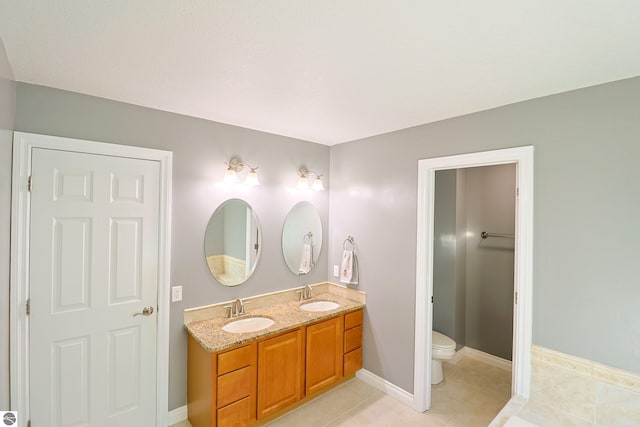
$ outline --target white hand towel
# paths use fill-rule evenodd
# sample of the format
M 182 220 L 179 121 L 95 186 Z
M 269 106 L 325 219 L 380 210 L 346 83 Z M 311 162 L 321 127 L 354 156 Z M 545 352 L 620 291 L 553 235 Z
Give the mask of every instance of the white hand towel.
M 355 254 L 352 250 L 344 250 L 342 258 L 341 272 L 340 277 L 340 282 L 345 284 L 349 284 L 358 285 L 358 269 L 357 258 Z
M 340 283 L 350 283 L 352 274 L 352 268 L 353 252 L 348 250 L 344 250 L 343 253 L 341 266 Z
M 312 265 L 312 246 L 309 244 L 303 244 L 301 256 L 301 260 L 299 268 L 299 274 L 306 274 L 310 272 Z

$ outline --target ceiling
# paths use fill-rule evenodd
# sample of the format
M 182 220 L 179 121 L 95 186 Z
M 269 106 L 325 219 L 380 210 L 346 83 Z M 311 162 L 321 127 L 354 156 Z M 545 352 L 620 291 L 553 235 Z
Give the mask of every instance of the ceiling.
M 640 2 L 636 0 L 493 0 L 487 1 L 365 0 L 0 0 L 0 33 L 16 80 L 82 93 L 331 145 L 538 97 L 640 75 Z

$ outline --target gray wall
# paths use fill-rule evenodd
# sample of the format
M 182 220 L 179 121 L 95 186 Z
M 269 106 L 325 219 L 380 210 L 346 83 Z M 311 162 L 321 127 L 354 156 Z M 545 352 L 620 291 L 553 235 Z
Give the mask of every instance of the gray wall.
M 224 207 L 220 206 L 212 215 L 207 225 L 204 243 L 206 256 L 225 254 L 225 240 L 224 236 L 225 234 L 224 221 L 225 223 Z
M 365 368 L 408 391 L 413 390 L 415 280 L 416 260 L 417 165 L 419 159 L 526 145 L 535 146 L 534 203 L 533 342 L 548 348 L 640 373 L 640 290 L 636 268 L 640 235 L 640 169 L 637 165 L 640 151 L 640 77 L 528 101 L 478 113 L 334 146 L 331 150 L 331 170 L 329 264 L 339 264 L 341 244 L 346 235 L 354 235 L 359 247 L 360 289 L 367 292 L 363 360 Z
M 171 285 L 183 285 L 183 301 L 171 304 L 170 338 L 169 410 L 186 404 L 186 334 L 182 326 L 184 309 L 283 289 L 326 280 L 327 262 L 326 249 L 321 255 L 318 268 L 304 277 L 297 277 L 287 269 L 281 253 L 281 232 L 284 218 L 293 205 L 303 199 L 312 201 L 317 207 L 326 230 L 328 222 L 328 192 L 300 193 L 292 190 L 297 182 L 297 171 L 301 164 L 323 173 L 329 180 L 329 147 L 208 121 L 34 85 L 18 83 L 15 130 L 168 150 L 173 151 L 173 203 Z M 204 233 L 211 214 L 222 201 L 235 197 L 244 199 L 253 206 L 262 226 L 263 244 L 260 262 L 253 276 L 244 285 L 229 287 L 218 284 L 208 271 L 203 252 Z M 226 162 L 234 155 L 258 167 L 262 186 L 246 189 L 220 187 Z M 3 320 L 2 329 L 8 328 Z
M 9 297 L 10 225 L 11 173 L 12 133 L 14 125 L 15 101 L 15 83 L 12 70 L 8 61 L 3 43 L 0 38 L 0 317 L 0 348 L 4 349 L 0 353 L 0 410 L 9 410 L 9 385 Z
M 460 349 L 466 344 L 466 297 L 467 291 L 466 287 L 467 275 L 467 224 L 467 178 L 466 169 L 456 169 L 456 254 L 455 303 L 455 312 L 456 314 L 454 319 L 455 333 L 453 337 L 456 342 L 456 348 Z
M 224 254 L 242 260 L 249 262 L 246 258 L 246 239 L 247 231 L 247 211 L 246 206 L 234 204 L 227 204 L 224 209 Z M 237 237 L 242 235 L 242 239 Z
M 508 360 L 512 359 L 514 261 L 514 239 L 492 237 L 482 240 L 480 236 L 482 231 L 511 235 L 515 233 L 515 194 L 516 172 L 515 164 L 484 167 L 466 168 L 466 231 L 467 235 L 466 280 L 465 345 L 470 347 Z

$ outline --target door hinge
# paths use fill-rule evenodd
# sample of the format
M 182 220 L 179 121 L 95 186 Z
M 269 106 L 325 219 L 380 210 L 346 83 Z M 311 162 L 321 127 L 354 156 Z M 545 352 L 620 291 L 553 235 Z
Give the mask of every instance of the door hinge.
M 30 299 L 27 299 L 26 304 L 26 314 L 27 316 L 30 315 Z
M 31 427 L 31 420 L 28 420 L 27 423 L 27 427 Z
M 432 295 L 431 297 L 431 303 L 433 303 L 434 302 L 433 297 Z
M 27 182 L 27 189 L 30 193 L 32 191 L 33 187 L 33 180 L 32 176 L 29 176 Z
M 516 197 L 519 197 L 519 188 L 516 188 Z
M 518 294 L 516 291 L 514 294 L 514 303 L 517 304 L 518 304 Z

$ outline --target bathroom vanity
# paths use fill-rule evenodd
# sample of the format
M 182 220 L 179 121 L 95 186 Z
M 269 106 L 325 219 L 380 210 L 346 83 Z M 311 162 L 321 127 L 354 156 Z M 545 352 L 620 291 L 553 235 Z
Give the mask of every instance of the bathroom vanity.
M 313 298 L 306 301 L 297 301 L 291 291 L 251 300 L 251 308 L 246 315 L 233 319 L 220 316 L 189 322 L 185 315 L 185 328 L 188 332 L 188 417 L 193 427 L 217 427 L 258 424 L 271 420 L 305 401 L 353 376 L 362 365 L 362 335 L 364 294 L 330 284 L 316 286 Z M 272 319 L 273 325 L 256 331 L 228 333 L 222 328 L 234 321 L 252 317 Z M 317 311 L 306 311 L 304 304 L 317 303 L 308 307 Z

